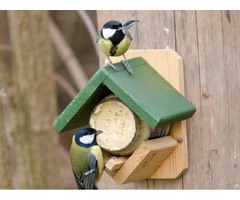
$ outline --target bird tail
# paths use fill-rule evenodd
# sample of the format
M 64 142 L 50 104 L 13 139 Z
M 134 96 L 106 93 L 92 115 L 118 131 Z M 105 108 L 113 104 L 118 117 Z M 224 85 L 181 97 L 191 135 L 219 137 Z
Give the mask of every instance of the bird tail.
M 139 20 L 131 20 L 127 22 L 123 25 L 123 26 L 127 28 L 128 29 L 129 29 L 133 26 L 139 22 Z

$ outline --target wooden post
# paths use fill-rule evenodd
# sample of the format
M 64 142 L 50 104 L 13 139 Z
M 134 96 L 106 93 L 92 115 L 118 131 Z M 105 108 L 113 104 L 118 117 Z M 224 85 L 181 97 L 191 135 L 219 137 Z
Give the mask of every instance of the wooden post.
M 240 107 L 238 102 L 240 102 L 239 88 L 240 82 L 239 76 L 240 50 L 239 46 L 240 40 L 240 24 L 239 17 L 240 11 L 218 11 L 213 11 L 98 11 L 98 31 L 106 21 L 114 19 L 124 22 L 131 19 L 137 19 L 141 22 L 130 30 L 134 38 L 131 45 L 132 49 L 174 49 L 180 54 L 184 61 L 184 74 L 185 92 L 187 99 L 191 101 L 196 107 L 197 111 L 191 119 L 189 119 L 185 125 L 187 129 L 188 143 L 189 166 L 183 177 L 173 180 L 147 180 L 119 186 L 105 175 L 99 184 L 99 188 L 172 189 L 239 189 L 240 179 L 240 161 L 239 157 L 240 147 L 240 128 L 239 124 L 240 118 Z M 101 64 L 104 62 L 105 57 L 102 53 Z
M 173 49 L 175 48 L 174 21 L 174 11 L 98 11 L 98 29 L 100 30 L 102 26 L 105 22 L 113 19 L 121 21 L 123 23 L 131 19 L 137 19 L 141 21 L 137 26 L 133 27 L 130 31 L 134 38 L 131 45 L 131 48 L 136 49 L 164 49 L 168 48 Z M 144 180 L 144 181 L 127 184 L 120 186 L 113 181 L 110 181 L 108 176 L 103 176 L 98 186 L 104 188 L 135 188 L 144 189 L 148 188 L 152 189 L 157 188 L 182 188 L 182 178 L 170 181 L 150 180 Z M 186 129 L 183 129 L 182 135 L 184 139 L 178 137 L 179 141 L 185 141 L 176 150 L 177 153 L 180 148 L 182 152 L 185 152 L 181 155 L 187 155 Z M 183 156 L 183 161 L 177 162 L 183 166 L 177 169 L 184 169 L 184 170 L 188 167 L 187 156 Z M 166 75 L 167 79 L 170 72 L 168 69 L 159 67 L 157 71 Z M 151 53 L 148 53 L 149 59 L 147 57 L 143 56 L 151 66 L 155 65 L 151 62 Z M 105 56 L 101 53 L 100 61 L 100 65 L 104 65 Z M 168 63 L 168 59 L 159 59 L 161 63 L 165 62 Z M 170 169 L 169 171 L 171 176 L 176 178 L 176 174 L 172 174 Z M 169 165 L 171 162 L 172 158 L 169 158 Z M 131 58 L 132 57 L 126 54 L 127 58 Z M 183 73 L 183 69 L 181 69 L 180 73 Z M 154 58 L 153 62 L 157 60 Z M 182 88 L 183 84 L 181 84 L 181 90 Z M 135 53 L 134 56 L 138 56 Z M 155 66 L 158 65 L 156 62 Z M 184 82 L 183 78 L 181 81 Z

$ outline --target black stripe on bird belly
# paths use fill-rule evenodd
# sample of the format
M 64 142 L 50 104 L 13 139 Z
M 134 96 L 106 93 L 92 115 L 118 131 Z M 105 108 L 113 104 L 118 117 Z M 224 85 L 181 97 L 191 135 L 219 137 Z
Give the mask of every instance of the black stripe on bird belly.
M 115 55 L 118 48 L 117 46 L 112 46 L 110 50 L 110 55 L 113 56 Z

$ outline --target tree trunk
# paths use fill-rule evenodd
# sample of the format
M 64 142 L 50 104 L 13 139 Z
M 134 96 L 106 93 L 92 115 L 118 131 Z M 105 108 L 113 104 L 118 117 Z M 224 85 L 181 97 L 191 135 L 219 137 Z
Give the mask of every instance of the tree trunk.
M 59 188 L 60 178 L 60 157 L 58 151 L 58 136 L 52 127 L 52 123 L 56 117 L 57 113 L 56 96 L 55 84 L 53 76 L 54 74 L 54 69 L 52 61 L 52 56 L 51 47 L 48 29 L 48 11 L 9 11 L 8 13 L 10 30 L 12 45 L 13 60 L 12 83 L 14 90 L 11 97 L 11 104 L 14 115 L 14 128 L 12 132 L 12 136 L 15 150 L 16 164 L 17 188 Z
M 7 95 L 5 92 L 5 83 L 4 76 L 5 76 L 3 63 L 2 63 L 0 59 L 0 189 L 9 189 L 13 187 L 12 184 L 12 179 L 10 163 L 11 163 L 10 148 L 8 142 L 6 133 L 5 128 L 4 120 L 3 105 L 4 100 L 8 97 L 5 96 Z

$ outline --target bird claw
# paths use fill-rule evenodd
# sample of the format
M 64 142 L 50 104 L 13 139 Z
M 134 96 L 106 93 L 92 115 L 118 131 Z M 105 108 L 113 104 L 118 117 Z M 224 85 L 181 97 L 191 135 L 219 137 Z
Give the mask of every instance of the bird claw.
M 111 62 L 108 62 L 108 64 L 112 69 L 116 70 L 117 69 L 115 65 Z
M 134 73 L 127 60 L 123 61 L 121 61 L 127 70 L 131 75 L 134 75 Z
M 108 61 L 109 61 L 108 64 L 111 68 L 112 66 L 112 69 L 116 70 L 117 68 L 116 67 L 110 59 L 111 58 L 107 57 Z

